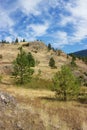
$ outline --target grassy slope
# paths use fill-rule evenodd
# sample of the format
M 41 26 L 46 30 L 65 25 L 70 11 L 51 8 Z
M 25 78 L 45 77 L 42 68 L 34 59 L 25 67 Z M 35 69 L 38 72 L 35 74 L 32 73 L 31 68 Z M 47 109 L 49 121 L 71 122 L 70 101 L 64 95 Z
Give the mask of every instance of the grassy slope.
M 30 51 L 33 55 L 35 59 L 39 64 L 36 65 L 35 70 L 35 74 L 37 74 L 40 69 L 41 71 L 41 77 L 47 79 L 51 79 L 54 74 L 54 73 L 58 71 L 62 65 L 70 63 L 71 59 L 71 58 L 70 56 L 67 60 L 67 55 L 62 52 L 60 56 L 58 56 L 58 53 L 51 50 L 50 52 L 48 51 L 46 46 L 42 43 L 34 42 L 34 44 L 31 43 L 29 47 L 23 47 L 26 52 L 29 52 Z M 0 71 L 3 72 L 5 68 L 6 71 L 6 67 L 4 66 L 9 66 L 7 67 L 11 66 L 12 61 L 15 59 L 18 53 L 18 49 L 21 43 L 18 45 L 11 45 L 7 44 L 7 45 L 5 44 L 4 46 L 0 46 L 0 55 L 1 53 L 3 57 L 4 58 L 0 59 Z M 81 72 L 86 72 L 87 70 L 87 65 L 85 65 L 82 61 L 77 59 L 76 64 L 77 62 L 78 68 L 78 70 Z M 51 69 L 49 66 L 49 61 L 52 56 L 55 59 L 56 63 L 57 69 Z M 37 53 L 34 52 L 37 51 Z
M 40 119 L 41 121 L 42 119 L 45 128 L 43 129 L 50 130 L 58 130 L 56 129 L 63 130 L 81 130 L 83 127 L 83 130 L 87 130 L 87 104 L 81 104 L 77 102 L 61 102 L 54 100 L 54 93 L 50 91 L 46 90 L 38 90 L 26 89 L 18 87 L 18 88 L 12 85 L 10 85 L 0 84 L 0 91 L 4 91 L 10 93 L 10 94 L 15 96 L 19 105 L 18 106 L 22 109 L 29 112 L 30 113 L 34 113 L 39 115 Z M 26 121 L 26 117 L 25 115 L 25 119 L 26 123 L 24 124 L 27 125 L 28 121 L 27 119 Z
M 26 90 L 24 87 L 20 88 L 21 87 L 14 86 L 11 84 L 10 83 L 9 76 L 5 76 L 7 77 L 4 77 L 2 84 L 0 84 L 0 90 L 7 92 L 15 96 L 19 105 L 21 109 L 25 109 L 26 112 L 27 110 L 31 113 L 33 112 L 37 114 L 39 114 L 40 118 L 43 122 L 44 126 L 45 126 L 46 130 L 58 130 L 56 129 L 63 130 L 73 130 L 71 129 L 77 130 L 81 130 L 83 127 L 83 130 L 87 130 L 87 104 L 83 104 L 76 102 L 61 102 L 54 100 L 54 93 L 48 90 L 43 90 L 39 89 L 42 88 L 46 89 L 46 86 L 49 90 L 49 87 L 50 81 L 44 82 L 44 80 L 41 81 L 41 84 L 38 80 L 37 84 L 36 84 L 35 83 L 37 81 L 34 81 L 26 86 Z M 27 51 L 31 51 L 36 60 L 40 61 L 40 63 L 35 67 L 35 71 L 38 73 L 39 68 L 42 71 L 41 76 L 46 79 L 50 79 L 55 72 L 64 64 L 70 62 L 70 57 L 67 61 L 67 57 L 63 52 L 61 56 L 59 56 L 52 51 L 48 52 L 46 47 L 44 47 L 44 49 L 38 51 L 38 53 L 35 53 L 32 47 L 25 47 L 23 48 Z M 6 66 L 14 60 L 18 52 L 18 49 L 19 45 L 6 45 L 2 47 L 0 47 L 0 54 L 4 55 L 3 56 L 3 58 L 0 62 L 0 70 L 2 69 L 3 71 L 3 66 Z M 48 62 L 51 56 L 53 56 L 56 61 L 56 66 L 59 68 L 57 69 L 50 69 L 49 65 L 48 67 Z M 82 61 L 78 60 L 76 61 L 79 67 L 79 70 L 82 71 L 86 72 L 87 71 L 87 67 Z M 36 88 L 40 88 L 37 90 L 27 89 L 28 87 L 32 88 L 33 86 L 34 84 L 37 86 L 34 86 Z M 28 122 L 26 119 L 26 126 Z

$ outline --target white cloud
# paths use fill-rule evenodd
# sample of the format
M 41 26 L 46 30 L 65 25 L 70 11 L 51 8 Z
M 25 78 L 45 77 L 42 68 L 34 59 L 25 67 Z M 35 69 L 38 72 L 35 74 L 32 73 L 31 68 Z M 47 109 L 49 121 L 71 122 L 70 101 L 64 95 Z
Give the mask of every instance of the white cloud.
M 12 40 L 11 36 L 9 36 L 4 39 L 7 41 L 12 42 Z
M 0 28 L 3 29 L 8 28 L 14 25 L 14 22 L 10 17 L 6 11 L 0 8 Z
M 70 44 L 69 43 L 68 38 L 68 34 L 66 32 L 62 31 L 58 31 L 55 33 L 51 34 L 51 37 L 53 37 L 53 44 L 52 44 L 55 48 L 64 47 L 64 45 Z
M 45 34 L 46 34 L 47 30 L 48 29 L 50 24 L 47 22 L 43 23 L 45 24 L 33 24 L 29 25 L 27 29 L 29 30 L 33 30 L 31 32 L 33 33 L 31 33 L 34 37 L 38 36 L 41 36 Z
M 65 8 L 65 10 L 69 13 L 71 14 L 66 16 L 62 15 L 61 14 L 61 19 L 62 19 L 60 23 L 62 25 L 60 26 L 65 26 L 69 23 L 73 24 L 72 25 L 73 31 L 72 36 L 69 36 L 69 40 L 72 45 L 73 42 L 73 44 L 77 42 L 81 42 L 81 40 L 85 39 L 87 36 L 87 0 L 78 0 L 74 1 L 70 1 L 70 3 L 67 3 L 64 8 Z
M 31 0 L 19 0 L 19 4 L 20 8 L 24 13 L 28 15 L 31 14 L 37 15 L 41 13 L 40 12 L 38 5 L 42 0 L 33 0 L 35 1 Z

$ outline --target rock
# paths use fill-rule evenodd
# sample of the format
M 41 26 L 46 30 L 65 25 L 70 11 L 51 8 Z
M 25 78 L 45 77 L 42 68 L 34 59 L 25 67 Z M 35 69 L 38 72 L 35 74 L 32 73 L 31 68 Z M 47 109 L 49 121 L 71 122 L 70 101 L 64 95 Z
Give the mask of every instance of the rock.
M 11 104 L 9 105 L 13 104 L 11 105 L 16 105 L 16 101 L 14 97 L 5 92 L 0 92 L 0 103 L 3 103 L 5 105 Z

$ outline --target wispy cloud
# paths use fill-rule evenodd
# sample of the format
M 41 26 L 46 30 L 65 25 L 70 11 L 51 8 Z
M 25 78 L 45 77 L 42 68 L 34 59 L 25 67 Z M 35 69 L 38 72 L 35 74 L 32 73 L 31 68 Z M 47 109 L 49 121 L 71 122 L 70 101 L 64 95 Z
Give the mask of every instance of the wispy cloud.
M 85 45 L 85 42 L 83 42 L 87 37 L 87 0 L 76 0 L 74 1 L 70 0 L 64 1 L 66 0 L 33 0 L 16 0 L 14 1 L 10 0 L 6 0 L 3 2 L 0 0 L 0 33 L 0 39 L 4 38 L 10 40 L 10 41 L 17 37 L 19 37 L 19 39 L 24 38 L 28 39 L 26 40 L 31 40 L 39 38 L 38 37 L 43 39 L 47 39 L 47 41 L 45 40 L 47 42 L 52 41 L 53 45 L 56 47 L 63 47 L 67 45 L 74 45 L 78 43 L 81 45 L 82 41 Z
M 0 22 L 0 29 L 5 29 L 10 27 L 14 25 L 14 22 L 10 17 L 6 11 L 1 8 L 0 9 L 0 19 L 1 17 Z
M 18 2 L 19 6 L 24 13 L 28 15 L 30 14 L 39 15 L 40 13 L 39 6 L 38 6 L 41 1 L 42 0 L 34 0 L 36 1 L 28 0 L 18 0 Z
M 86 30 L 87 26 L 87 0 L 84 0 L 84 3 L 83 0 L 75 0 L 77 1 L 72 2 L 74 1 L 70 1 L 69 4 L 68 2 L 65 8 L 65 10 L 70 14 L 66 16 L 62 15 L 61 16 L 61 20 L 62 18 L 61 22 L 61 26 L 66 26 L 66 25 L 71 23 L 72 25 L 73 31 L 70 37 L 69 37 L 72 44 L 73 42 L 73 44 L 77 42 L 82 42 L 80 41 L 86 38 L 87 38 L 87 28 Z
M 31 30 L 31 32 L 32 32 L 34 36 L 41 36 L 46 34 L 47 32 L 48 27 L 49 29 L 49 24 L 50 23 L 46 22 L 43 24 L 33 24 L 29 25 L 27 29 Z

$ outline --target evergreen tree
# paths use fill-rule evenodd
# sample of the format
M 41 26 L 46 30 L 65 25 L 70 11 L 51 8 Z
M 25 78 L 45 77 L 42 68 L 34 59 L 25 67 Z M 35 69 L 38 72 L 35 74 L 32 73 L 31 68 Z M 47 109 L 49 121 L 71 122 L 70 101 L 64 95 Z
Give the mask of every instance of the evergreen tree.
M 29 65 L 29 61 L 28 56 L 24 50 L 23 51 L 22 47 L 18 49 L 20 50 L 19 54 L 18 54 L 16 59 L 13 63 L 14 68 L 13 69 L 13 75 L 18 83 L 23 84 L 26 82 L 31 80 L 31 77 L 34 71 L 35 70 L 31 69 L 31 65 Z
M 54 61 L 53 57 L 51 57 L 49 62 L 49 66 L 52 68 L 55 68 L 55 59 Z
M 62 98 L 64 99 L 62 100 L 66 100 L 65 101 L 70 98 L 71 99 L 72 98 L 76 98 L 77 97 L 79 93 L 79 89 L 80 87 L 79 86 L 80 84 L 78 80 L 72 73 L 69 67 L 65 66 L 62 66 L 61 71 L 58 71 L 55 75 L 53 79 L 54 87 L 54 91 L 56 92 L 56 96 L 58 96 Z
M 25 42 L 25 39 L 23 39 L 23 42 Z
M 28 61 L 28 65 L 31 67 L 35 67 L 35 60 L 31 53 L 29 52 L 27 56 Z
M 15 43 L 16 43 L 20 42 L 18 40 L 18 38 L 16 38 Z
M 71 64 L 72 67 L 76 67 L 76 61 L 75 63 L 76 58 L 73 54 Z
M 50 42 L 48 45 L 48 50 L 50 51 L 52 48 Z

